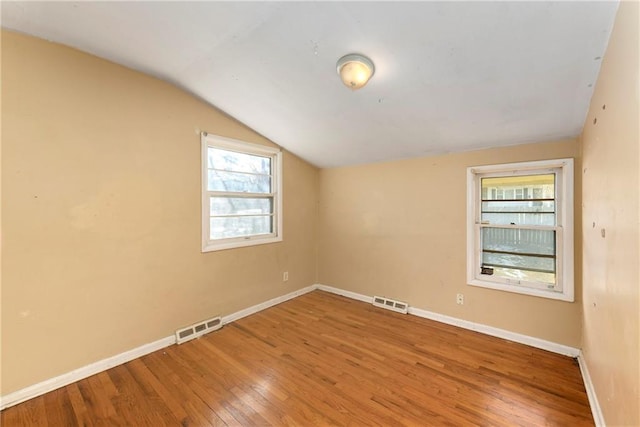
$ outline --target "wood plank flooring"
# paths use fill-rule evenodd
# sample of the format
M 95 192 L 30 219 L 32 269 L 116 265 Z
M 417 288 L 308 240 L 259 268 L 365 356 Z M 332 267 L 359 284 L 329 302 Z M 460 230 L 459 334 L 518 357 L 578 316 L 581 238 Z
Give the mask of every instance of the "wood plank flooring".
M 191 426 L 336 425 L 343 426 L 378 425 L 389 426 L 486 425 L 569 426 L 594 425 L 578 366 L 573 359 L 511 342 L 413 316 L 399 314 L 331 294 L 315 291 L 235 322 L 197 340 L 164 349 L 2 411 L 2 426 Z

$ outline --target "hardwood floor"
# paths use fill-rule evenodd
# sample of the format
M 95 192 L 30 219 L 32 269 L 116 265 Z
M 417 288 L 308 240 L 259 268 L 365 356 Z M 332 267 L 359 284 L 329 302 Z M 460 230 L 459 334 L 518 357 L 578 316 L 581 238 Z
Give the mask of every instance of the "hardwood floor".
M 430 426 L 437 425 L 563 425 L 567 426 L 594 425 L 577 363 L 570 358 L 417 317 L 395 313 L 331 294 L 315 291 L 225 326 L 220 330 L 194 341 L 169 347 L 5 410 L 1 414 L 2 426 L 93 426 L 97 426 L 338 425 Z

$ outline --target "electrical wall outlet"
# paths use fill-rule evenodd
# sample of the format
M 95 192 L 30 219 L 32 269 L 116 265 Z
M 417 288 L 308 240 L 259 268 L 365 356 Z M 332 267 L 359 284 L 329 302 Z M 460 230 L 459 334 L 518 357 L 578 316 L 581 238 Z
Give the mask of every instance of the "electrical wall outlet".
M 460 293 L 459 292 L 456 296 L 456 303 L 459 305 L 463 305 L 464 303 L 464 295 Z
M 288 272 L 284 272 L 283 275 L 283 282 L 287 282 L 289 279 L 289 274 Z

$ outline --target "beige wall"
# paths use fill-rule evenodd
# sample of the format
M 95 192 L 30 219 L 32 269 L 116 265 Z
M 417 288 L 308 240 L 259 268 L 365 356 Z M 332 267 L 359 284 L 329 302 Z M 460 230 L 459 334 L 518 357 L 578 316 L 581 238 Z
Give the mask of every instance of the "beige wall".
M 415 307 L 536 337 L 571 346 L 578 346 L 580 341 L 580 238 L 576 237 L 576 304 L 476 287 L 466 285 L 466 170 L 469 166 L 578 156 L 578 141 L 569 140 L 557 142 L 534 144 L 359 166 L 320 170 L 319 282 L 367 295 L 380 295 L 407 301 Z M 576 209 L 579 209 L 580 177 L 576 174 Z M 465 305 L 456 305 L 456 293 L 464 293 Z M 580 160 L 576 158 L 575 169 L 580 171 Z M 579 217 L 575 229 L 580 230 Z
M 640 305 L 639 210 L 640 166 L 639 155 L 640 79 L 639 56 L 640 43 L 639 30 L 640 11 L 638 2 L 621 2 L 614 28 L 595 89 L 583 133 L 583 182 L 584 296 L 584 326 L 582 347 L 606 423 L 611 426 L 640 426 L 640 376 L 639 327 Z
M 287 152 L 284 157 L 284 242 L 202 254 L 200 250 L 200 130 L 257 143 L 270 144 L 265 138 L 175 87 L 145 75 L 59 45 L 12 33 L 2 32 L 2 395 L 172 334 L 178 328 L 214 315 L 224 315 L 315 283 L 318 170 Z M 289 282 L 282 283 L 282 271 L 289 271 Z

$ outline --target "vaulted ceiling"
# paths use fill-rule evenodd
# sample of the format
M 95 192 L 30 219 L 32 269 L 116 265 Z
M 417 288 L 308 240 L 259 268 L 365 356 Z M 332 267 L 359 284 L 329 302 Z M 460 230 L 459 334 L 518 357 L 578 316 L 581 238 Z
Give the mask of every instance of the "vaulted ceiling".
M 615 2 L 12 2 L 2 1 L 2 27 L 68 45 L 171 82 L 224 111 L 293 153 L 322 168 L 572 137 L 580 134 L 619 3 Z M 369 56 L 377 69 L 369 84 L 358 92 L 344 88 L 336 73 L 336 61 L 345 54 L 357 52 Z

